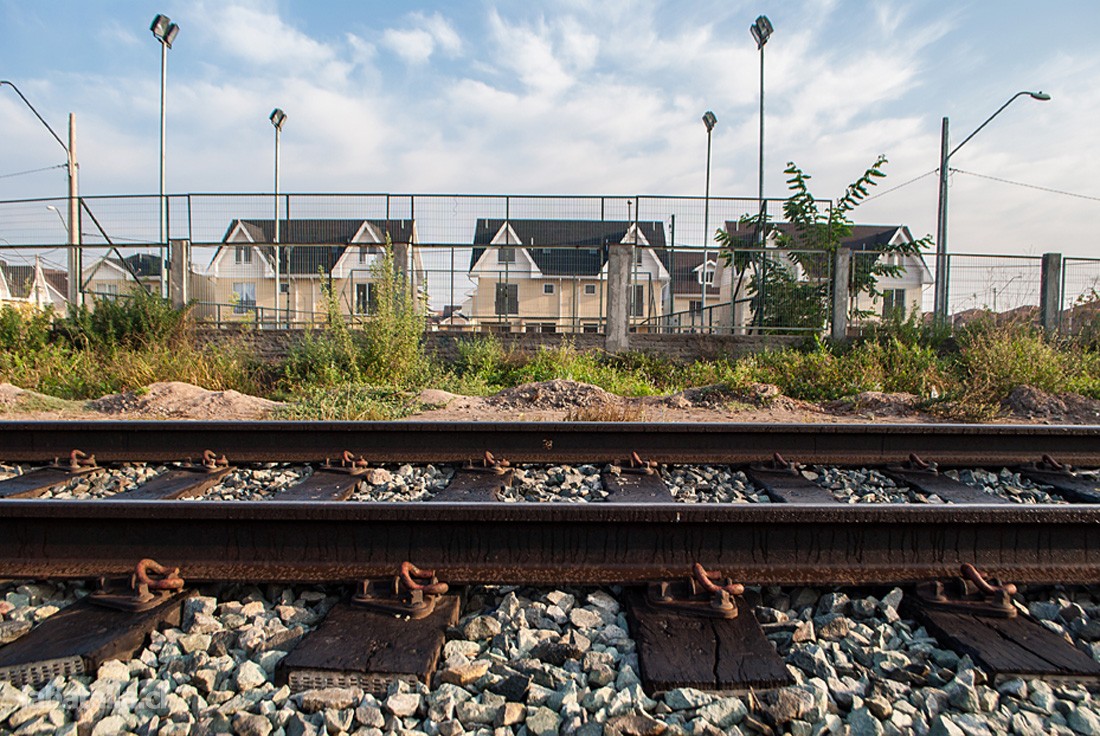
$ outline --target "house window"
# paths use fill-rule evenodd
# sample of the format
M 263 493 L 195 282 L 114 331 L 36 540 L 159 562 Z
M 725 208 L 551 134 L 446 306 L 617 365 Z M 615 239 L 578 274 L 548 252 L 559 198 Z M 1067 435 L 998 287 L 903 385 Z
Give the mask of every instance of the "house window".
M 235 249 L 235 264 L 248 264 L 252 262 L 252 249 L 248 246 L 237 246 Z
M 586 323 L 582 325 L 582 332 L 588 334 L 597 334 L 599 331 L 599 325 L 595 323 Z
M 364 246 L 360 246 L 358 250 L 358 262 L 361 264 L 366 263 L 367 259 L 368 249 Z
M 498 263 L 503 264 L 511 264 L 516 262 L 516 249 L 513 247 L 502 247 L 498 249 Z
M 545 283 L 547 284 L 543 284 L 543 293 L 547 295 L 551 295 L 555 293 L 555 289 L 554 284 L 550 283 Z
M 113 300 L 117 298 L 119 294 L 119 285 L 112 283 L 105 283 L 98 286 L 97 293 L 106 299 Z
M 234 300 L 234 314 L 242 314 L 254 309 L 256 305 L 255 282 L 238 282 L 233 284 Z
M 584 284 L 584 294 L 590 296 L 594 296 L 597 292 L 597 288 L 595 284 Z
M 645 284 L 635 284 L 631 291 L 630 315 L 634 317 L 643 317 L 645 314 Z
M 883 291 L 883 305 L 882 314 L 883 318 L 904 318 L 907 310 L 905 295 L 906 293 L 904 289 L 889 289 Z
M 698 314 L 702 312 L 702 300 L 690 300 L 688 308 L 689 313 L 694 314 Z
M 637 266 L 643 266 L 644 249 L 640 247 L 635 247 L 634 252 L 634 264 Z
M 699 283 L 708 286 L 713 285 L 714 280 L 715 264 L 709 261 L 699 270 Z
M 495 314 L 499 315 L 518 314 L 518 284 L 502 283 L 497 283 L 495 293 Z
M 355 312 L 360 315 L 369 314 L 374 314 L 377 310 L 377 300 L 375 283 L 361 283 L 355 285 Z

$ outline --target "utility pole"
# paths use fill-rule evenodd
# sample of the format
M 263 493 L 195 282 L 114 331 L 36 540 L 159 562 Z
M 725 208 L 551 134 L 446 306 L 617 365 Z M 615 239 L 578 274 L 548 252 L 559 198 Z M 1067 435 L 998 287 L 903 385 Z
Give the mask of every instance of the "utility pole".
M 68 185 L 68 268 L 68 300 L 73 307 L 83 306 L 82 271 L 82 244 L 79 211 L 78 168 L 76 152 L 75 123 L 75 114 L 69 113 L 69 120 L 67 155 Z

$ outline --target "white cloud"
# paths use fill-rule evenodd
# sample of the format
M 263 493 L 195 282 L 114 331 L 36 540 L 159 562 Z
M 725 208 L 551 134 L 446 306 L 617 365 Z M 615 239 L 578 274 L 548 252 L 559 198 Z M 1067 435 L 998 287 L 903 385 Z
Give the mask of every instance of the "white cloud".
M 462 41 L 458 34 L 446 19 L 437 13 L 429 16 L 415 12 L 406 18 L 411 27 L 403 29 L 390 28 L 383 32 L 381 44 L 412 66 L 426 63 L 437 50 L 450 57 L 458 55 L 462 49 Z

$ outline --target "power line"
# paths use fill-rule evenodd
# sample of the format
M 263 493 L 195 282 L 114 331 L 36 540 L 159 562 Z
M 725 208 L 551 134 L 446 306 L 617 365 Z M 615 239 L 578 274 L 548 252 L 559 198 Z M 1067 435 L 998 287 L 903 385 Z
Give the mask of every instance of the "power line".
M 0 175 L 0 179 L 8 178 L 25 175 L 43 172 L 61 168 L 67 168 L 67 164 L 61 164 L 32 170 L 23 171 Z
M 931 175 L 937 173 L 938 169 L 934 169 L 910 180 L 886 190 L 880 192 L 872 196 L 867 197 L 860 201 L 860 205 L 885 195 L 896 191 Z
M 1094 201 L 1100 201 L 1100 197 L 1076 193 L 1025 183 L 1019 182 L 953 168 L 949 168 L 949 172 L 959 173 L 973 176 L 998 182 L 1051 193 L 1082 199 Z

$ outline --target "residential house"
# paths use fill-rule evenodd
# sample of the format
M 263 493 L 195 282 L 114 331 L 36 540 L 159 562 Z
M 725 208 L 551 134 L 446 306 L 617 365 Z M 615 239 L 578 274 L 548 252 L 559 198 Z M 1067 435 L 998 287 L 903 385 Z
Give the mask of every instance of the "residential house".
M 121 295 L 130 294 L 139 289 L 160 294 L 161 259 L 155 254 L 140 253 L 123 258 L 106 256 L 84 269 L 82 281 L 87 303 L 94 304 L 95 300 L 116 298 Z
M 670 267 L 663 223 L 589 220 L 477 219 L 469 272 L 476 289 L 460 311 L 476 330 L 510 332 L 598 332 L 606 314 L 606 285 L 608 246 L 614 244 L 633 245 L 629 303 L 630 316 L 637 329 L 647 330 L 665 310 Z
M 704 261 L 704 251 L 695 249 L 687 250 L 677 249 L 672 256 L 672 268 L 670 286 L 670 303 L 668 313 L 663 323 L 675 331 L 702 325 L 720 324 L 714 317 L 721 304 L 721 297 L 718 284 L 715 279 L 718 268 L 719 251 L 713 249 L 709 250 Z
M 901 267 L 897 276 L 878 276 L 876 283 L 877 297 L 861 292 L 852 304 L 853 310 L 871 314 L 878 318 L 886 316 L 917 314 L 921 313 L 923 291 L 932 281 L 931 273 L 921 254 L 905 254 L 885 252 L 887 248 L 915 241 L 906 225 L 877 225 L 857 224 L 852 226 L 851 233 L 840 242 L 841 250 L 850 253 L 852 270 L 871 268 L 872 263 L 885 261 L 888 265 Z M 741 299 L 746 296 L 751 269 L 739 278 L 739 273 L 720 259 L 718 276 L 720 301 L 728 306 L 738 283 L 740 287 L 736 298 Z M 754 231 L 753 226 L 730 221 L 724 223 L 733 240 L 751 248 Z M 749 309 L 742 303 L 735 306 L 731 317 L 728 307 L 723 316 L 725 323 L 740 327 L 750 323 L 751 317 Z M 778 233 L 785 233 L 796 239 L 795 228 L 787 222 L 769 225 L 770 230 L 764 248 L 775 248 Z M 823 265 L 822 273 L 806 273 L 805 269 L 789 259 L 785 259 L 797 279 L 808 280 L 825 278 L 828 267 Z M 813 250 L 813 245 L 807 245 L 806 250 Z
M 68 274 L 63 270 L 43 267 L 40 260 L 36 257 L 34 265 L 25 265 L 9 264 L 0 260 L 0 302 L 4 303 L 28 305 L 38 309 L 52 308 L 63 315 L 67 311 L 69 303 L 66 296 L 68 288 Z
M 278 257 L 281 296 L 279 302 L 280 315 L 288 315 L 291 323 L 308 323 L 323 319 L 326 312 L 321 286 L 327 283 L 337 297 L 342 313 L 351 316 L 370 314 L 374 300 L 374 267 L 383 252 L 388 237 L 396 245 L 410 245 L 416 242 L 416 228 L 413 220 L 313 219 L 288 219 L 280 222 Z M 197 301 L 200 316 L 221 321 L 244 320 L 274 321 L 276 267 L 274 241 L 274 220 L 235 219 L 230 224 L 205 273 L 194 279 L 192 293 Z M 406 267 L 416 289 L 420 286 L 419 256 L 412 247 L 404 252 L 411 252 Z

